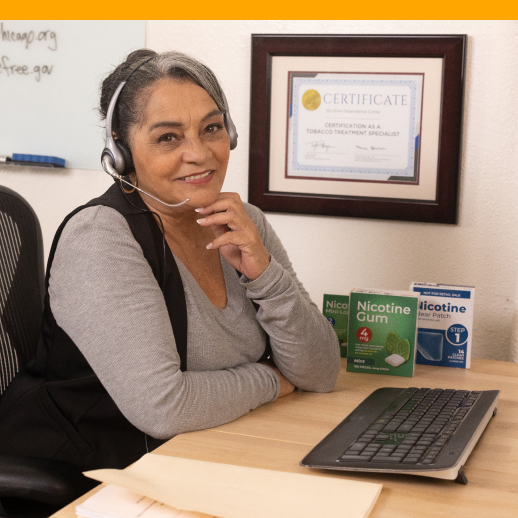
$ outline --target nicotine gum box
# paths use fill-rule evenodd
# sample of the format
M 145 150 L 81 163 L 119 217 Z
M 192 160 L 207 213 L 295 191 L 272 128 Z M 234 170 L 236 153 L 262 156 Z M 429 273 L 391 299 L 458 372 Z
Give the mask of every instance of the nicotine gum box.
M 403 291 L 354 289 L 350 294 L 348 340 L 347 371 L 408 377 L 412 377 L 414 372 L 417 328 L 417 318 L 419 299 L 419 293 Z
M 346 358 L 347 356 L 347 339 L 348 325 L 349 303 L 349 295 L 336 295 L 324 294 L 323 309 L 323 313 L 332 326 L 337 336 L 340 343 L 340 349 L 341 357 Z
M 417 354 L 416 362 L 421 364 L 465 368 L 470 368 L 475 288 L 468 286 L 461 286 L 421 283 L 413 282 L 409 288 L 420 295 L 420 302 L 418 320 Z

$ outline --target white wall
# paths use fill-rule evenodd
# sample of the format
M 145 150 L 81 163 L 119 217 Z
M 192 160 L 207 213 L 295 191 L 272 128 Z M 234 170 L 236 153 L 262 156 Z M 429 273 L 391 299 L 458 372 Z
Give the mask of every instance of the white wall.
M 184 51 L 202 60 L 216 72 L 224 87 L 239 134 L 239 146 L 232 153 L 225 189 L 238 192 L 246 200 L 248 183 L 248 154 L 251 33 L 378 34 L 469 34 L 464 117 L 463 155 L 459 222 L 457 226 L 282 214 L 268 214 L 268 218 L 280 236 L 302 281 L 317 304 L 321 306 L 323 293 L 346 293 L 354 287 L 406 289 L 412 280 L 473 285 L 477 287 L 474 332 L 474 356 L 494 359 L 518 361 L 518 287 L 515 263 L 518 256 L 517 216 L 518 210 L 518 179 L 516 174 L 518 158 L 517 129 L 518 109 L 518 21 L 152 21 L 147 23 L 147 46 L 158 51 L 173 49 Z M 18 191 L 31 202 L 41 219 L 47 254 L 55 230 L 64 216 L 72 209 L 104 191 L 112 183 L 108 176 L 98 171 L 70 170 L 62 172 L 49 172 L 35 168 L 17 169 L 2 167 L 0 171 L 0 183 Z

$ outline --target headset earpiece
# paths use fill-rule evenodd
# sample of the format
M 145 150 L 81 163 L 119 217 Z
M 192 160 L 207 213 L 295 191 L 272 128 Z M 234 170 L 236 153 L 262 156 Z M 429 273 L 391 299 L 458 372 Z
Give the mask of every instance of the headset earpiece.
M 131 152 L 128 146 L 123 142 L 119 140 L 115 140 L 116 144 L 119 150 L 123 157 L 124 161 L 124 170 L 120 174 L 123 176 L 127 175 L 135 171 L 134 163 Z
M 113 167 L 118 174 L 124 174 L 125 166 L 125 161 L 124 156 L 119 147 L 116 143 L 113 137 L 106 139 L 105 146 L 101 155 L 101 164 L 106 157 L 108 157 L 112 167 Z
M 221 93 L 224 101 L 225 107 L 225 111 L 223 115 L 224 122 L 225 128 L 229 136 L 230 140 L 230 149 L 232 150 L 237 147 L 238 134 L 235 126 L 230 115 L 228 103 L 225 94 L 221 88 Z
M 135 170 L 131 152 L 125 144 L 119 140 L 112 137 L 111 142 L 107 142 L 102 154 L 101 161 L 107 154 L 110 158 L 112 165 L 119 175 L 125 176 L 131 173 Z
M 230 149 L 232 150 L 237 147 L 237 143 L 238 135 L 234 124 L 228 112 L 223 115 L 224 120 L 224 124 L 230 139 Z

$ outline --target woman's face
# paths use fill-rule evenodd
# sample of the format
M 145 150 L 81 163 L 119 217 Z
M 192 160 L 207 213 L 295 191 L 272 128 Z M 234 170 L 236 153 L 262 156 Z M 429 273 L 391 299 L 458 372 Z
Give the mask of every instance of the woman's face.
M 131 148 L 139 187 L 168 203 L 180 203 L 189 197 L 188 207 L 203 207 L 215 201 L 221 190 L 226 173 L 230 150 L 230 141 L 224 125 L 223 116 L 214 101 L 204 89 L 190 81 L 161 80 L 152 87 L 151 91 L 144 94 L 148 97 L 141 124 L 133 128 L 130 138 Z M 163 212 L 164 207 L 159 205 L 154 200 L 144 196 L 146 203 Z

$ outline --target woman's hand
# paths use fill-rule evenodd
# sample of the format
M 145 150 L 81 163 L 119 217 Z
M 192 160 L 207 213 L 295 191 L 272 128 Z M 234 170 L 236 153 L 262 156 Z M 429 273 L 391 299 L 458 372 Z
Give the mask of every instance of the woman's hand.
M 279 378 L 280 382 L 280 390 L 277 399 L 287 395 L 294 391 L 295 387 L 288 379 L 284 377 L 277 367 L 274 366 L 267 362 L 259 362 L 275 371 Z
M 204 217 L 197 220 L 200 225 L 211 228 L 216 237 L 206 248 L 219 249 L 221 253 L 228 263 L 252 281 L 258 278 L 266 269 L 270 262 L 270 255 L 262 242 L 257 228 L 245 210 L 242 201 L 237 193 L 220 193 L 215 202 L 205 207 L 195 210 Z

